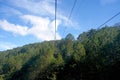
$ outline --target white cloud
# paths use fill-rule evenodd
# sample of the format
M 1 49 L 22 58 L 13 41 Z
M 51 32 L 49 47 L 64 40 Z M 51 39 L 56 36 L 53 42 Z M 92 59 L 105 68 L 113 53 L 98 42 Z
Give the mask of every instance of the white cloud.
M 3 50 L 11 49 L 17 47 L 17 45 L 7 42 L 0 41 L 0 51 L 5 51 Z
M 56 21 L 51 21 L 48 17 L 46 18 L 40 17 L 29 15 L 25 15 L 24 14 L 23 19 L 30 21 L 31 24 L 33 25 L 32 28 L 31 27 L 28 31 L 29 34 L 32 34 L 38 38 L 42 40 L 53 40 L 54 38 L 54 33 L 53 35 L 55 27 L 54 26 L 54 22 Z M 57 28 L 59 26 L 60 22 L 61 21 L 57 20 Z M 59 34 L 57 33 L 56 37 L 57 35 L 57 39 L 60 39 L 61 38 Z
M 12 0 L 5 0 L 10 3 L 10 5 L 20 8 L 20 10 L 23 9 L 25 9 L 22 11 L 26 10 L 24 11 L 28 11 L 32 13 L 32 15 L 36 15 L 42 17 L 49 17 L 50 19 L 54 19 L 55 12 L 54 1 L 55 0 L 21 0 L 23 1 L 19 0 L 14 0 L 16 1 Z M 73 27 L 73 29 L 75 25 L 76 27 L 76 22 L 74 25 L 74 23 L 71 19 L 70 22 L 66 16 L 61 14 L 61 13 L 65 13 L 63 12 L 57 8 L 57 19 L 60 19 L 63 25 L 64 25 L 68 27 Z M 58 5 L 60 2 L 61 1 L 58 1 Z
M 21 17 L 23 18 L 22 19 L 29 21 L 32 25 L 32 26 L 33 27 L 29 28 L 25 26 L 17 25 L 7 22 L 9 21 L 4 20 L 0 20 L 0 28 L 6 31 L 13 32 L 11 33 L 22 35 L 22 36 L 29 35 L 30 34 L 35 36 L 39 39 L 44 40 L 53 40 L 54 38 L 54 32 L 55 28 L 54 23 L 55 21 L 53 20 L 54 21 L 50 20 L 47 16 L 46 18 L 30 15 L 25 15 Z M 60 23 L 60 20 L 58 20 L 56 21 L 57 23 L 57 28 L 56 28 L 57 30 Z M 56 34 L 57 39 L 61 39 L 60 35 L 57 33 Z
M 54 1 L 52 0 L 41 0 L 37 1 L 33 0 L 14 0 L 16 1 L 10 0 L 6 0 L 10 3 L 13 3 L 10 5 L 15 5 L 13 6 L 18 7 L 26 10 L 32 13 L 41 15 L 45 15 L 45 16 L 49 15 L 53 15 L 54 13 L 54 4 L 53 6 Z
M 21 12 L 21 15 L 16 16 L 14 17 L 22 18 L 24 22 L 28 21 L 31 25 L 31 27 L 27 26 L 16 25 L 18 24 L 8 22 L 5 18 L 5 20 L 0 20 L 0 28 L 6 31 L 12 32 L 12 33 L 24 36 L 29 34 L 33 35 L 42 40 L 53 40 L 54 38 L 54 36 L 55 32 L 54 34 L 55 29 L 54 22 L 55 24 L 54 14 L 55 16 L 54 9 L 54 0 L 14 0 L 16 1 L 12 0 L 6 0 L 7 3 L 15 9 L 17 10 L 15 11 L 14 9 L 13 12 L 17 12 L 17 11 Z M 58 31 L 58 27 L 60 24 L 64 26 L 69 26 L 75 29 L 74 27 L 78 25 L 79 24 L 75 23 L 72 21 L 71 20 L 69 21 L 67 17 L 63 15 L 59 12 L 57 12 L 57 29 Z M 62 38 L 61 37 L 58 32 L 56 33 L 57 39 L 58 39 Z M 27 16 L 24 12 L 27 12 L 28 10 L 28 13 L 26 13 L 30 15 L 28 15 Z M 14 15 L 10 13 L 9 15 Z M 32 13 L 29 13 L 30 12 Z
M 100 0 L 101 4 L 105 5 L 106 4 L 110 4 L 118 1 L 116 0 Z
M 15 34 L 23 35 L 23 36 L 27 34 L 28 27 L 24 26 L 23 26 L 12 24 L 5 20 L 0 20 L 0 28 L 1 28 L 6 31 L 13 32 Z

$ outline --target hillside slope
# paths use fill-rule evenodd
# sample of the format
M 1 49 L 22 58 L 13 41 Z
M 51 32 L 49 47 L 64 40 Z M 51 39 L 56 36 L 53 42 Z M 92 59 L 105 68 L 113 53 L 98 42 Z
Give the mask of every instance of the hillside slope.
M 118 26 L 111 27 L 107 27 L 107 26 L 97 30 L 93 29 L 89 30 L 88 32 L 84 32 L 78 36 L 77 40 L 75 40 L 73 35 L 72 34 L 68 34 L 65 39 L 60 40 L 56 41 L 47 41 L 39 43 L 32 44 L 26 45 L 25 46 L 6 51 L 0 52 L 0 80 L 119 80 L 120 78 L 120 30 L 120 26 L 116 25 Z

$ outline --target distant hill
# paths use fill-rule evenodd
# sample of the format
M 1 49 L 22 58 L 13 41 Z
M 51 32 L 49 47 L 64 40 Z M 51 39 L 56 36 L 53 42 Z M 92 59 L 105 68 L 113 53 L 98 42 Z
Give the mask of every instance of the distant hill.
M 68 34 L 65 39 L 54 41 L 46 41 L 39 43 L 32 44 L 26 45 L 22 47 L 14 48 L 15 49 L 0 52 L 0 80 L 120 80 L 120 30 L 120 24 L 116 24 L 118 25 L 112 27 L 106 26 L 98 30 L 92 29 L 87 32 L 84 32 L 78 36 L 77 40 L 75 40 L 73 35 L 72 34 Z

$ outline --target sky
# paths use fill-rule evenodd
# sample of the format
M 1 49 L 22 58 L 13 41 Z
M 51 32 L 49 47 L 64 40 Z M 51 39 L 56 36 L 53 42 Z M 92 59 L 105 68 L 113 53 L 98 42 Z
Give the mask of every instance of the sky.
M 55 0 L 0 0 L 0 51 L 1 51 L 18 47 L 28 44 L 45 41 L 54 40 L 55 34 Z M 97 29 L 100 25 L 113 16 L 119 12 L 120 12 L 120 0 L 77 0 L 77 1 L 72 12 L 72 14 L 71 11 L 72 8 L 75 0 L 57 0 L 57 6 L 56 17 L 57 15 L 56 24 L 56 39 L 58 40 L 64 38 L 69 33 L 73 34 L 75 37 L 76 39 L 77 37 L 77 36 L 83 32 L 87 31 L 91 29 Z M 112 26 L 116 23 L 120 22 L 120 15 L 119 15 L 113 19 L 104 25 Z M 70 17 L 70 12 L 71 14 L 71 16 Z

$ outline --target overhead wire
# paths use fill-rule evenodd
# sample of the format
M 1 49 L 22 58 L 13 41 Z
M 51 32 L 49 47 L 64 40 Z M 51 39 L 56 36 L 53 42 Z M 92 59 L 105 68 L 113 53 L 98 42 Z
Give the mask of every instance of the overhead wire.
M 78 13 L 77 11 L 76 16 L 79 16 L 80 11 L 79 13 L 79 11 L 85 1 L 86 0 L 80 0 L 79 3 L 80 3 L 78 7 Z
M 57 0 L 55 0 L 55 35 L 54 39 L 56 40 L 56 24 L 57 12 Z
M 97 28 L 99 29 L 104 25 L 116 17 L 120 14 L 120 12 L 119 12 L 113 16 L 106 21 Z
M 72 15 L 74 9 L 77 2 L 77 0 L 74 0 L 74 3 L 69 15 L 67 20 L 67 24 L 69 22 Z M 67 28 L 66 26 L 63 32 L 63 37 L 65 34 L 65 32 Z M 68 20 L 69 20 L 69 21 L 68 22 Z
M 99 29 L 107 23 L 119 15 L 120 15 L 120 12 L 118 12 L 118 13 L 114 15 L 110 18 L 104 22 L 104 23 L 97 27 L 99 28 L 96 29 Z M 95 35 L 97 32 L 94 33 L 94 34 Z M 89 36 L 90 38 L 90 35 Z

